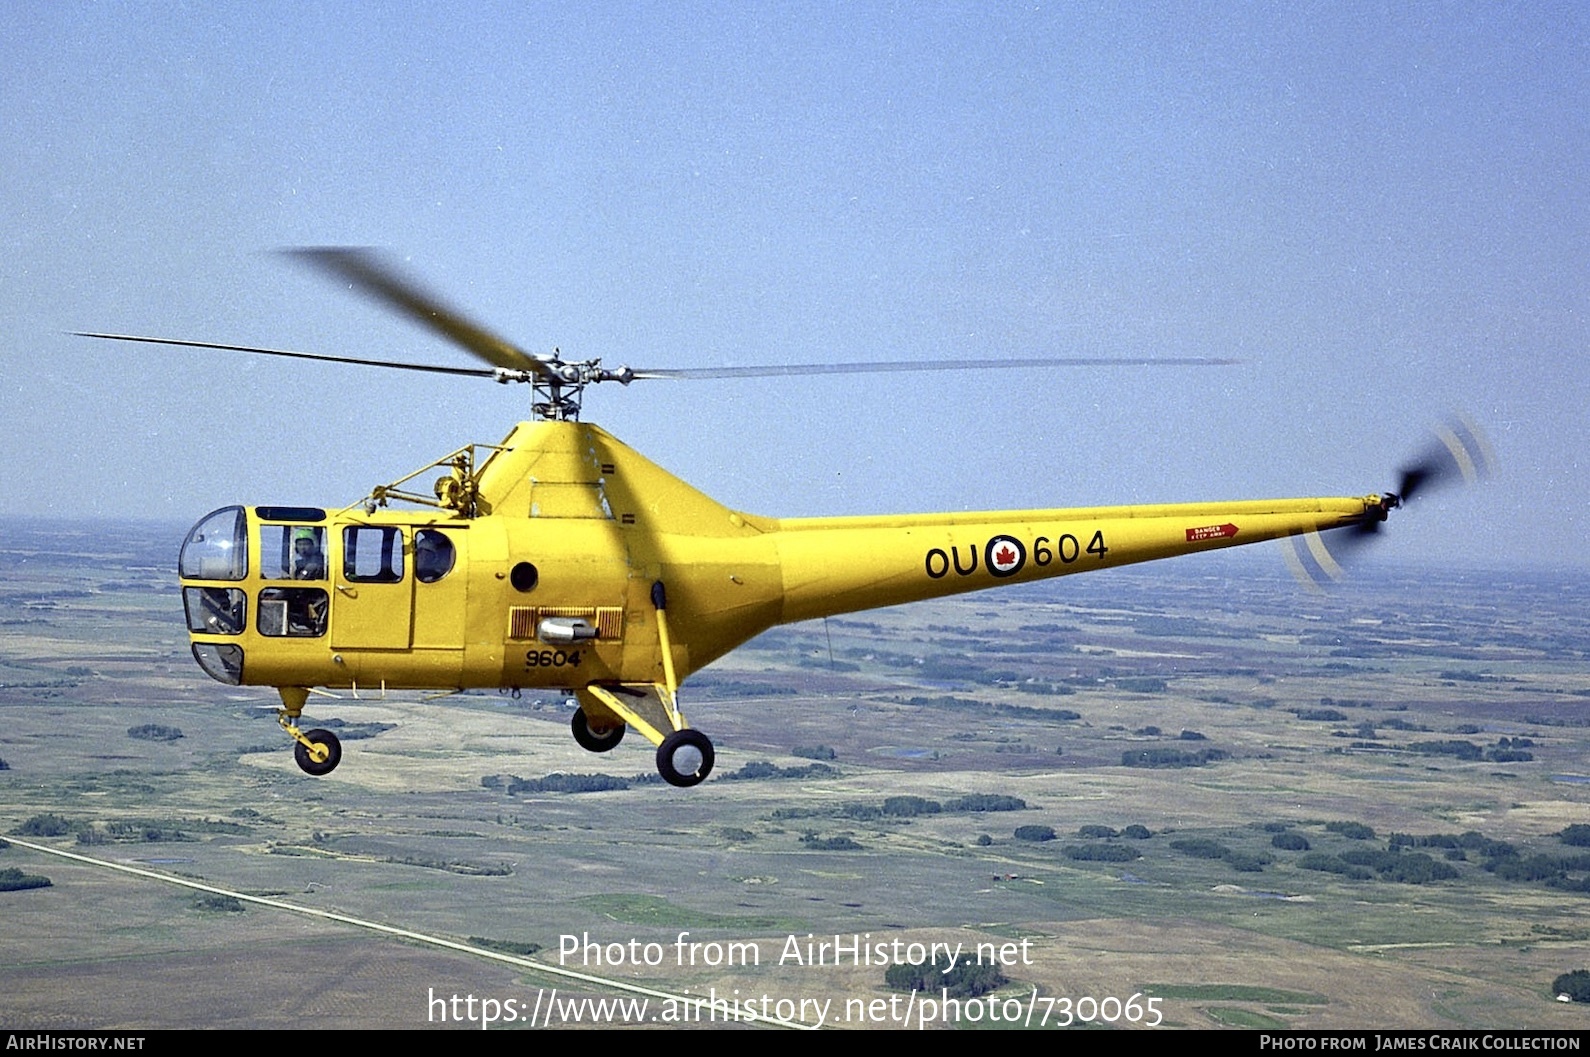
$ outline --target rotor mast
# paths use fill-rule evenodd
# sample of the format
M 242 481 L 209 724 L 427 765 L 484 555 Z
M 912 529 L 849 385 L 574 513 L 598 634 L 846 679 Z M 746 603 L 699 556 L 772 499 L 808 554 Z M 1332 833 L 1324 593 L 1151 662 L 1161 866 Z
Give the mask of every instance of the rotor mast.
M 599 360 L 564 362 L 555 348 L 552 357 L 538 361 L 545 365 L 545 370 L 536 371 L 499 368 L 492 375 L 500 384 L 529 383 L 532 387 L 532 418 L 538 421 L 579 421 L 584 391 L 588 384 L 612 380 L 628 386 L 636 373 L 626 366 L 615 370 L 602 368 Z

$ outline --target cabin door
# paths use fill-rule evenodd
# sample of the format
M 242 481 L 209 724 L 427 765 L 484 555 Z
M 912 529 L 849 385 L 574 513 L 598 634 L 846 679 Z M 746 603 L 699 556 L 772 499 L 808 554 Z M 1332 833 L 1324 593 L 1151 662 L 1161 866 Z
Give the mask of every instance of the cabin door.
M 342 528 L 340 558 L 333 572 L 335 596 L 332 606 L 332 645 L 334 649 L 408 649 L 412 643 L 414 577 L 406 559 L 407 543 L 402 526 L 351 525 Z

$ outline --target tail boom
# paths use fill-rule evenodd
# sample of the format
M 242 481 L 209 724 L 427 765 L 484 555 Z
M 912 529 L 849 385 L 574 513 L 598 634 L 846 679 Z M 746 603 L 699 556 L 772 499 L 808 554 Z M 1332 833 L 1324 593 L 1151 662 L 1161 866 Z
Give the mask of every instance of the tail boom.
M 776 541 L 784 584 L 783 621 L 791 622 L 1240 545 L 1384 519 L 1387 499 L 1373 496 L 854 518 L 786 519 L 779 522 Z

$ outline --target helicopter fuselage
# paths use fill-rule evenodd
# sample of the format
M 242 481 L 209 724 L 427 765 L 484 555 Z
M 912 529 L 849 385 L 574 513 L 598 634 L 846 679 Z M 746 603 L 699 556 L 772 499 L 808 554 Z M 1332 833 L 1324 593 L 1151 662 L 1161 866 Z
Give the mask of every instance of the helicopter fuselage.
M 676 689 L 688 676 L 770 626 L 1382 520 L 1395 497 L 1380 496 L 864 517 L 772 519 L 730 510 L 663 470 L 597 427 L 574 420 L 521 423 L 476 471 L 455 460 L 453 476 L 438 480 L 433 509 L 385 510 L 378 498 L 340 510 L 279 506 L 229 506 L 203 517 L 184 542 L 179 568 L 194 659 L 223 683 L 276 686 L 282 700 L 281 723 L 298 744 L 299 765 L 312 774 L 330 773 L 342 751 L 333 733 L 294 727 L 312 688 L 561 690 L 578 698 L 573 736 L 591 751 L 609 751 L 631 727 L 658 746 L 659 771 L 674 785 L 695 785 L 712 769 L 712 744 L 684 720 Z
M 225 508 L 202 519 L 184 543 L 181 572 L 189 629 L 200 665 L 223 682 L 278 686 L 425 688 L 578 688 L 588 684 L 662 682 L 664 675 L 653 586 L 665 586 L 672 665 L 679 680 L 774 625 L 1338 527 L 1382 516 L 1382 496 L 870 517 L 772 519 L 732 511 L 668 474 L 594 425 L 576 422 L 533 422 L 519 425 L 482 466 L 472 513 L 261 506 Z

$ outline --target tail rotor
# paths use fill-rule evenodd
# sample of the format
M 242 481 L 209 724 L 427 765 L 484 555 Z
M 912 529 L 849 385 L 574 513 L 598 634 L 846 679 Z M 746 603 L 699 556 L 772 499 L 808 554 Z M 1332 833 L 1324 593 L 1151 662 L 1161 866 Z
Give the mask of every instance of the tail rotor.
M 1344 579 L 1344 565 L 1351 562 L 1353 554 L 1381 534 L 1390 510 L 1405 506 L 1415 497 L 1456 484 L 1475 484 L 1493 474 L 1495 466 L 1494 450 L 1479 425 L 1466 415 L 1457 414 L 1434 429 L 1434 435 L 1420 454 L 1400 469 L 1397 491 L 1383 493 L 1382 502 L 1359 522 L 1323 533 L 1313 532 L 1283 539 L 1283 556 L 1294 577 L 1311 592 L 1321 592 L 1324 582 Z

